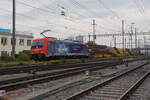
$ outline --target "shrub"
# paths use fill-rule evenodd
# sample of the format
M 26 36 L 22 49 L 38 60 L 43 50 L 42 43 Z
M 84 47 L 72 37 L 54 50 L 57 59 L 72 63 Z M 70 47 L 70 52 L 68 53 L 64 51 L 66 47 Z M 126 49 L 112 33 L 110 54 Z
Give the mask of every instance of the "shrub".
M 13 61 L 13 58 L 10 56 L 6 54 L 3 54 L 2 56 L 1 54 L 0 61 L 2 61 L 6 62 Z
M 24 53 L 20 53 L 16 59 L 18 61 L 30 61 L 30 57 L 26 54 Z
M 24 50 L 23 53 L 29 55 L 30 55 L 30 51 L 28 50 Z

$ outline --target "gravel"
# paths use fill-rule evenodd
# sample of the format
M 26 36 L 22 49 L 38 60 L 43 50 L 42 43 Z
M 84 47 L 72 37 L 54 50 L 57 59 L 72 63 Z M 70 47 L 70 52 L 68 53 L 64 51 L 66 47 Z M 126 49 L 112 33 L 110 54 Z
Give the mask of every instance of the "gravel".
M 135 66 L 140 65 L 146 61 L 138 61 L 136 62 L 129 63 L 129 66 L 127 67 L 124 65 L 120 65 L 106 69 L 102 69 L 91 73 L 91 76 L 87 77 L 84 75 L 79 75 L 65 78 L 53 81 L 52 81 L 45 83 L 35 85 L 31 86 L 30 85 L 26 88 L 21 89 L 14 91 L 12 92 L 16 92 L 17 91 L 17 94 L 19 91 L 19 95 L 9 95 L 10 100 L 27 100 L 27 99 L 32 97 L 35 96 L 40 93 L 40 94 L 44 92 L 44 93 L 49 91 L 52 90 L 57 89 L 55 88 L 60 87 L 60 85 L 68 83 L 70 84 L 69 82 L 76 80 L 83 77 L 79 83 L 77 81 L 77 84 L 72 84 L 75 85 L 70 88 L 66 88 L 65 91 L 62 91 L 52 95 L 52 96 L 49 97 L 44 99 L 45 100 L 62 100 L 62 99 L 74 94 L 75 93 L 88 88 L 99 83 L 111 78 L 112 77 L 117 73 L 115 72 L 121 72 L 132 68 Z M 115 73 L 114 75 L 112 74 Z M 118 73 L 117 74 L 120 74 Z
M 86 76 L 82 74 L 80 75 L 78 75 L 65 78 L 52 81 L 44 83 L 33 85 L 28 85 L 28 87 L 24 88 L 14 91 L 12 92 L 16 92 L 16 91 L 20 93 L 21 93 L 21 94 L 9 97 L 13 99 L 10 100 L 26 100 L 32 97 L 38 95 L 36 94 L 40 94 L 37 92 L 47 92 L 48 90 L 52 90 L 58 87 L 61 87 L 62 84 L 62 87 L 64 83 L 64 85 L 67 84 L 72 81 L 76 81 L 76 80 L 78 81 L 79 79 L 86 78 Z M 10 93 L 11 95 L 11 92 Z
M 88 83 L 88 82 L 85 84 L 76 86 L 65 90 L 61 92 L 55 94 L 44 99 L 42 100 L 62 100 L 74 94 L 75 93 L 80 92 L 78 91 L 84 90 L 97 84 L 102 82 L 106 80 L 106 76 L 105 78 L 92 77 L 90 78 L 96 80 L 91 82 Z M 132 74 L 134 73 L 130 73 L 129 75 L 123 76 L 125 77 L 118 80 L 120 81 L 115 81 L 115 85 L 114 82 L 112 85 L 111 83 L 109 84 L 111 88 L 112 87 L 117 87 L 115 86 L 125 87 L 123 86 L 127 87 L 132 86 L 130 85 L 134 84 L 134 82 L 140 78 L 147 70 L 149 68 L 150 70 L 149 66 L 144 66 L 143 69 L 140 69 L 134 72 L 136 73 Z M 107 79 L 112 78 L 110 77 L 108 78 L 107 76 Z M 94 79 L 95 78 L 97 79 Z
M 136 90 L 127 100 L 150 100 L 150 83 L 149 85 L 150 81 L 150 74 L 147 79 L 139 86 Z

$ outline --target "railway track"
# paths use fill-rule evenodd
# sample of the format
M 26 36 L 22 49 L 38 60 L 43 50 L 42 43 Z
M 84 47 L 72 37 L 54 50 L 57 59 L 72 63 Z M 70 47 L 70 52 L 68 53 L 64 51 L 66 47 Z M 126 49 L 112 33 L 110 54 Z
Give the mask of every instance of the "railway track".
M 143 83 L 144 83 L 145 80 L 150 76 L 150 71 L 148 71 L 147 73 L 145 73 L 142 78 L 139 79 L 135 84 L 130 87 L 119 99 L 119 100 L 127 100 L 127 99 L 134 100 L 136 99 L 136 100 L 143 100 L 143 99 L 141 99 L 141 98 L 140 96 L 139 93 L 134 92 L 137 90 L 137 91 L 140 91 L 141 90 L 141 92 L 144 91 L 142 90 L 143 88 L 139 88 L 139 86 Z M 133 93 L 134 93 L 134 94 Z M 133 95 L 132 94 L 133 94 Z M 132 95 L 132 96 L 131 96 Z
M 52 70 L 61 69 L 68 68 L 72 68 L 81 66 L 85 66 L 91 64 L 97 64 L 97 63 L 101 64 L 99 63 L 103 64 L 109 62 L 117 62 L 120 60 L 113 61 L 115 60 L 105 60 L 107 61 L 101 60 L 103 61 L 99 60 L 97 61 L 84 62 L 76 63 L 72 63 L 58 64 L 54 64 L 40 65 L 23 66 L 10 67 L 6 68 L 0 68 L 0 75 L 9 75 L 13 74 L 26 73 L 30 73 L 32 71 L 38 72 L 41 71 Z
M 107 77 L 99 77 L 95 76 L 97 77 L 92 77 L 88 79 L 80 81 L 75 83 L 69 84 L 63 87 L 59 88 L 58 89 L 47 92 L 35 97 L 34 97 L 29 100 L 65 100 L 65 98 L 69 97 L 69 96 L 74 94 L 75 93 L 80 92 L 78 91 L 84 90 L 92 86 L 96 86 L 95 85 L 103 82 L 107 79 L 111 79 L 110 78 L 114 76 Z M 128 70 L 132 69 L 133 71 L 132 67 L 130 66 L 132 68 L 128 68 L 127 70 L 122 71 L 118 73 L 116 73 L 116 75 L 113 75 L 115 76 L 119 74 L 127 71 Z M 136 67 L 135 65 L 136 68 L 142 67 L 140 66 Z M 139 64 L 141 65 L 140 62 Z
M 0 68 L 0 75 L 14 74 L 23 73 L 30 73 L 32 71 L 36 71 L 36 72 L 40 71 L 51 70 L 60 69 L 69 68 L 73 68 L 79 66 L 77 67 L 81 66 L 85 66 L 91 64 L 101 63 L 101 64 L 109 62 L 117 62 L 122 60 L 115 60 L 117 61 L 111 60 L 97 60 L 95 61 L 90 61 L 86 62 L 86 61 L 83 63 L 84 62 L 76 63 L 60 64 L 56 64 L 40 65 L 24 66 L 11 67 L 5 68 Z M 141 60 L 147 59 L 147 57 L 139 57 L 141 58 L 126 59 L 127 62 L 129 62 Z
M 74 68 L 70 68 L 63 70 L 57 71 L 59 72 L 48 73 L 40 74 L 27 77 L 18 79 L 14 79 L 10 80 L 0 81 L 0 90 L 6 90 L 8 92 L 14 90 L 28 87 L 30 85 L 38 84 L 48 82 L 52 80 L 58 80 L 56 79 L 64 78 L 70 76 L 77 75 L 75 74 L 85 73 L 85 71 L 92 71 L 101 69 L 118 65 L 122 64 L 122 62 L 115 61 L 115 62 L 106 63 L 105 61 L 105 63 L 99 62 L 92 62 L 89 64 L 88 62 L 88 65 L 84 66 L 84 63 L 81 67 L 79 66 Z M 128 61 L 131 62 L 131 61 L 132 60 Z
M 41 80 L 42 81 L 44 82 L 45 79 L 52 80 L 61 78 L 65 77 L 69 75 L 73 75 L 85 72 L 87 70 L 91 70 L 89 71 L 105 68 L 106 66 L 106 68 L 110 66 L 119 65 L 123 63 L 124 62 L 119 61 L 115 61 L 111 60 L 113 61 L 108 62 L 110 61 L 99 61 L 87 63 L 71 64 L 63 65 L 58 67 L 62 67 L 60 68 L 57 67 L 59 66 L 54 66 L 50 67 L 52 66 L 47 67 L 46 65 L 46 67 L 49 71 L 50 69 L 52 70 L 45 73 L 46 72 L 44 71 L 43 71 L 44 73 L 32 74 L 30 74 L 27 76 L 17 78 L 13 78 L 4 80 L 0 80 L 0 90 L 4 89 L 8 91 L 14 90 L 16 87 L 17 84 L 17 88 L 19 84 L 27 83 L 30 84 L 32 83 L 33 84 Z M 17 72 L 17 73 L 19 72 L 19 68 L 17 66 L 17 70 L 16 68 L 12 68 L 12 73 L 14 73 L 13 70 L 16 70 Z M 29 67 L 25 67 L 25 68 L 25 72 L 30 69 L 33 69 Z M 44 68 L 41 66 L 39 70 L 45 70 L 45 66 L 44 67 Z M 137 60 L 138 59 L 134 59 L 127 61 L 129 62 Z M 12 86 L 15 86 L 15 88 L 8 88 Z M 20 71 L 21 70 L 23 70 L 24 68 L 22 69 L 20 67 Z M 6 72 L 11 70 L 8 69 Z M 0 71 L 4 71 L 2 70 L 0 70 Z M 5 71 L 4 72 L 5 74 Z
M 122 62 L 112 62 L 110 63 L 96 63 L 92 64 L 94 63 L 84 66 L 78 67 L 65 69 L 49 73 L 40 74 L 36 74 L 31 76 L 18 78 L 16 79 L 12 79 L 8 80 L 0 81 L 0 90 L 4 90 L 9 91 L 15 90 L 20 88 L 24 88 L 25 87 L 29 85 L 27 84 L 34 85 L 32 84 L 37 84 L 50 81 L 53 80 L 54 80 L 66 77 L 73 75 L 79 74 L 83 73 L 88 70 L 89 71 L 91 71 L 105 68 L 110 67 L 116 65 L 122 64 Z
M 126 100 L 136 89 L 149 75 L 150 73 L 150 68 L 147 66 L 145 66 L 149 63 L 146 63 L 133 69 L 125 72 L 119 75 L 107 80 L 107 81 L 100 83 L 94 86 L 80 92 L 75 94 L 75 95 L 69 97 L 64 100 Z M 36 100 L 42 100 L 40 99 L 33 99 Z M 139 94 L 135 94 L 133 95 L 137 95 Z M 132 97 L 129 98 L 132 99 Z M 134 98 L 133 100 L 135 100 Z
M 150 75 L 149 77 L 150 73 L 150 72 L 146 72 L 148 73 L 144 75 L 146 76 L 142 76 L 144 77 L 140 79 L 142 80 L 139 80 L 139 82 L 136 82 L 134 86 L 129 90 L 127 94 L 129 94 L 125 97 L 127 97 L 127 100 L 149 100 L 150 98 L 149 96 L 150 92 L 149 84 L 150 80 Z

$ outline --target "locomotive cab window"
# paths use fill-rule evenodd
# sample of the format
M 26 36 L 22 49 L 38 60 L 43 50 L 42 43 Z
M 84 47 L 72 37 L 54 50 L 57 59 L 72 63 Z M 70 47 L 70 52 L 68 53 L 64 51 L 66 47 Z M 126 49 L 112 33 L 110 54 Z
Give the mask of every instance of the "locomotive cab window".
M 33 41 L 32 43 L 32 47 L 30 48 L 42 48 L 44 43 L 44 40 L 41 40 L 37 41 Z

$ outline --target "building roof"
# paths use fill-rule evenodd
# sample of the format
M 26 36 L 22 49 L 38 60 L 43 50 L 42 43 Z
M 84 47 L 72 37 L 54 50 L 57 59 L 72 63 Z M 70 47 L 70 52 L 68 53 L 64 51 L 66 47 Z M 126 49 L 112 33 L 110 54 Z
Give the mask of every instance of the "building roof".
M 34 38 L 32 37 L 34 36 L 30 35 L 18 34 L 17 34 L 15 35 L 17 36 L 30 38 Z M 0 35 L 4 35 L 11 36 L 13 35 L 10 33 L 0 32 Z

